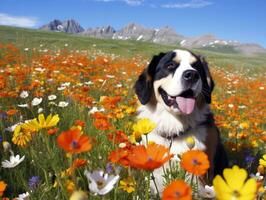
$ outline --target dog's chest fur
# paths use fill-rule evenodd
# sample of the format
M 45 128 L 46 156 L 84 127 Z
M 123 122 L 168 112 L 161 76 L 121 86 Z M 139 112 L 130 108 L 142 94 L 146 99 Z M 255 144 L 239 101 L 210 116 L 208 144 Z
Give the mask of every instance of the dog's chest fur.
M 193 149 L 206 150 L 205 141 L 207 134 L 206 127 L 202 124 L 206 119 L 207 114 L 210 112 L 208 104 L 200 110 L 197 107 L 192 114 L 188 116 L 175 116 L 167 111 L 161 104 L 157 103 L 156 107 L 152 107 L 145 105 L 140 107 L 138 117 L 141 118 L 147 118 L 156 123 L 156 128 L 152 132 L 148 134 L 148 140 L 163 145 L 167 147 L 171 147 L 171 153 L 179 155 L 189 150 L 186 140 L 187 137 L 193 137 L 195 142 Z M 146 139 L 146 135 L 143 138 L 144 142 Z

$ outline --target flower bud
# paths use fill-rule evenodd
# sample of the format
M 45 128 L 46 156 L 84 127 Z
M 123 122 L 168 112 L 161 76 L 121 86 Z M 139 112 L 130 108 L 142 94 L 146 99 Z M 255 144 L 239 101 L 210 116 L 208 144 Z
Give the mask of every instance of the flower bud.
M 189 149 L 193 149 L 195 145 L 195 141 L 194 137 L 190 137 L 192 136 L 188 137 L 185 139 L 187 145 Z

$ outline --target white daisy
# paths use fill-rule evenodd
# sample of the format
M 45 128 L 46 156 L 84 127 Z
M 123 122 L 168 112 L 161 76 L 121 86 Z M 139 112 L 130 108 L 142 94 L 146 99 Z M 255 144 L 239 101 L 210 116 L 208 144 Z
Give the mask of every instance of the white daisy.
M 233 108 L 235 106 L 232 104 L 228 104 L 229 109 L 230 108 Z
M 67 107 L 69 103 L 64 101 L 60 101 L 58 104 L 58 107 L 63 107 L 61 108 Z
M 65 86 L 61 86 L 56 89 L 60 91 L 61 91 L 67 88 Z
M 20 155 L 15 155 L 17 156 L 11 155 L 9 159 L 10 160 L 6 160 L 2 161 L 2 167 L 5 168 L 13 168 L 20 164 L 25 158 L 25 156 L 24 156 L 20 158 Z
M 15 128 L 19 125 L 23 123 L 20 122 L 18 123 L 17 123 L 9 127 L 5 128 L 5 131 L 12 132 L 14 132 Z
M 113 75 L 106 75 L 107 78 L 115 78 L 115 76 Z
M 20 94 L 20 97 L 23 98 L 27 98 L 29 95 L 30 94 L 26 91 L 22 91 Z
M 32 100 L 31 104 L 32 106 L 36 106 L 40 104 L 42 102 L 42 98 L 38 98 L 36 97 Z
M 105 174 L 102 170 L 98 170 L 94 171 L 91 173 L 86 170 L 84 173 L 89 183 L 89 188 L 93 193 L 101 195 L 104 195 L 111 191 L 114 187 L 114 186 L 118 181 L 120 177 L 118 176 L 120 175 L 110 175 L 106 173 Z
M 34 69 L 36 70 L 35 71 L 41 72 L 41 73 L 45 71 L 46 69 L 39 67 Z
M 205 185 L 204 189 L 203 186 L 200 187 L 199 192 L 201 197 L 207 198 L 211 198 L 211 199 L 215 198 L 215 194 L 214 187 L 212 186 Z
M 62 83 L 61 86 L 62 87 L 69 87 L 70 86 L 70 82 L 64 82 L 66 83 Z
M 48 98 L 49 101 L 55 100 L 57 97 L 56 95 L 49 95 Z
M 89 114 L 94 114 L 96 112 L 103 112 L 106 110 L 103 108 L 98 109 L 97 107 L 92 107 L 92 108 L 89 112 Z
M 18 107 L 24 108 L 28 108 L 30 106 L 27 104 L 19 104 Z
M 38 108 L 38 113 L 44 112 L 42 111 L 45 109 L 41 108 Z
M 25 192 L 27 193 L 18 194 L 20 195 L 15 199 L 18 200 L 29 200 L 29 196 L 30 196 L 29 192 Z
M 92 85 L 94 83 L 91 81 L 86 81 L 88 82 L 84 82 L 84 84 L 88 85 Z

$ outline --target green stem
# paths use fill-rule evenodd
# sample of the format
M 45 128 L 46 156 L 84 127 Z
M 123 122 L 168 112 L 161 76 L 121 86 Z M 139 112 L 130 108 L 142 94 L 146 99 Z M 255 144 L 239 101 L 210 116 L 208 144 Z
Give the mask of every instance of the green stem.
M 150 200 L 149 197 L 150 181 L 150 175 L 148 175 L 147 178 L 146 186 L 145 193 L 146 191 L 145 196 L 145 200 Z
M 193 187 L 194 174 L 192 174 L 192 176 L 190 182 L 191 187 Z
M 145 135 L 146 139 L 146 144 L 148 147 L 148 134 Z
M 152 179 L 156 189 L 158 199 L 160 199 L 159 190 L 156 183 L 154 174 L 153 173 L 152 171 L 151 175 L 152 173 L 151 178 Z

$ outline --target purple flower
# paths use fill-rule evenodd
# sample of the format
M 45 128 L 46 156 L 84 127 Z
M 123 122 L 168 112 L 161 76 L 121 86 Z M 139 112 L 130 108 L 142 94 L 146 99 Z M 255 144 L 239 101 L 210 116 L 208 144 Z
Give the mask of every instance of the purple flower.
M 106 172 L 109 174 L 119 174 L 121 170 L 121 167 L 113 165 L 112 163 L 107 163 L 106 168 Z
M 8 118 L 8 116 L 6 112 L 0 112 L 0 119 L 2 119 L 3 120 Z
M 255 159 L 255 157 L 250 155 L 249 155 L 245 157 L 245 161 L 247 164 L 251 164 Z
M 38 176 L 33 176 L 29 179 L 28 184 L 29 188 L 32 190 L 36 189 L 39 185 L 41 181 L 40 182 L 40 177 Z

